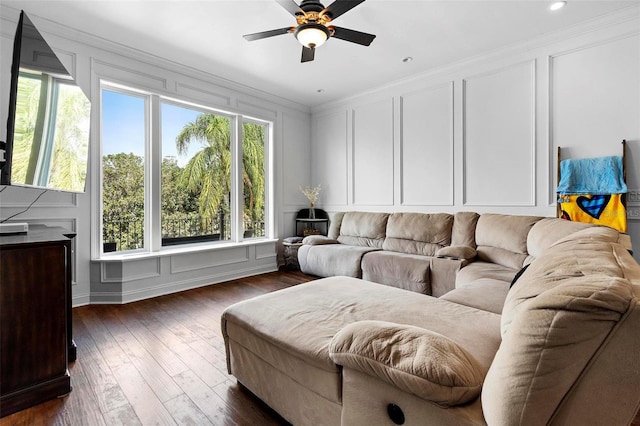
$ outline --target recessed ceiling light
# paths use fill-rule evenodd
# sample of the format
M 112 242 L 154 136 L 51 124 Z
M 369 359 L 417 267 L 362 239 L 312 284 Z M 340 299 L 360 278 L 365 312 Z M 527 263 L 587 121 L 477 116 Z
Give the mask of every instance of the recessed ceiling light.
M 408 56 L 406 58 L 405 56 L 402 60 L 403 63 L 407 63 L 412 61 L 413 59 L 412 57 Z
M 565 1 L 558 1 L 553 3 L 549 6 L 549 10 L 554 11 L 558 10 L 562 8 L 566 5 L 567 2 Z
M 319 89 L 317 89 L 316 92 L 319 93 L 323 93 L 325 90 L 321 88 Z

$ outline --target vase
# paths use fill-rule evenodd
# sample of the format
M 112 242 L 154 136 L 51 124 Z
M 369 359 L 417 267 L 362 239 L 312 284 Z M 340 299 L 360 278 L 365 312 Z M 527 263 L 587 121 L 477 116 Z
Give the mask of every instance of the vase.
M 316 218 L 314 205 L 313 202 L 310 206 L 309 211 L 309 216 L 308 214 L 309 219 L 314 219 Z

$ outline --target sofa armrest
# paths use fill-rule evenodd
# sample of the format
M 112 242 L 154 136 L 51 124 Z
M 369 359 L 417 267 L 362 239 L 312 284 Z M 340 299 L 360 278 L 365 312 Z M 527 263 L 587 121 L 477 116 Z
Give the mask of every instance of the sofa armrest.
M 434 254 L 439 257 L 445 257 L 465 260 L 469 260 L 475 258 L 478 252 L 473 248 L 468 246 L 447 246 L 443 247 Z
M 316 245 L 335 244 L 339 244 L 339 242 L 335 239 L 330 238 L 325 236 L 317 235 L 312 235 L 304 238 L 302 242 L 305 245 Z
M 359 321 L 346 326 L 335 335 L 330 345 L 330 357 L 336 364 L 359 371 L 377 378 L 405 391 L 443 406 L 459 405 L 474 400 L 479 396 L 486 372 L 469 353 L 449 338 L 435 332 L 413 326 L 380 321 Z

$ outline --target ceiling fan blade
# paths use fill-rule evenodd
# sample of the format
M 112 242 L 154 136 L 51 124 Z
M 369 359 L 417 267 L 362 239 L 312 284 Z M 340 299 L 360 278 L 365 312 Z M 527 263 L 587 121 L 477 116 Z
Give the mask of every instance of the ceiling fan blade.
M 243 36 L 246 40 L 251 41 L 257 40 L 270 37 L 289 33 L 292 30 L 290 26 L 285 28 L 278 29 L 250 34 L 248 34 Z
M 338 27 L 333 26 L 332 29 L 334 30 L 333 37 L 347 41 L 359 44 L 366 46 L 369 46 L 376 36 L 372 34 L 365 33 L 349 29 Z
M 302 53 L 301 61 L 302 63 L 312 61 L 314 60 L 315 50 L 315 48 L 309 48 L 305 46 L 303 46 Z
M 366 0 L 335 0 L 332 4 L 325 8 L 324 13 L 330 15 L 332 19 L 335 19 L 341 15 L 347 12 L 358 5 L 364 2 Z
M 291 14 L 295 16 L 299 14 L 304 14 L 304 12 L 298 5 L 294 0 L 276 0 L 276 2 Z

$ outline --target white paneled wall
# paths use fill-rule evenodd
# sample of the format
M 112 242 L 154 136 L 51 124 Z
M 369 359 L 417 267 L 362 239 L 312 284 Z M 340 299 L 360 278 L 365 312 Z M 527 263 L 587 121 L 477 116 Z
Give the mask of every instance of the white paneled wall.
M 508 206 L 533 206 L 535 202 L 535 61 L 530 61 L 525 63 L 512 65 L 492 73 L 475 76 L 463 80 L 463 137 L 464 159 L 463 165 L 464 187 L 464 204 L 468 206 L 485 205 Z
M 551 107 L 552 115 L 551 138 L 553 147 L 562 147 L 563 158 L 584 157 L 622 154 L 620 143 L 623 139 L 631 140 L 628 148 L 637 161 L 628 163 L 628 180 L 636 190 L 640 187 L 640 144 L 638 140 L 640 109 L 640 34 L 627 35 L 604 42 L 597 42 L 575 49 L 550 55 L 551 81 Z
M 320 202 L 329 213 L 347 210 L 451 212 L 466 210 L 555 216 L 556 148 L 561 145 L 567 158 L 620 155 L 622 138 L 628 140 L 627 183 L 634 195 L 629 202 L 629 232 L 636 247 L 636 259 L 640 256 L 640 8 L 630 8 L 595 21 L 516 46 L 402 81 L 394 82 L 377 90 L 312 109 L 312 151 L 323 154 L 311 156 L 314 181 L 329 182 L 331 189 Z
M 453 81 L 442 85 L 400 95 L 400 202 L 403 206 L 436 205 L 453 205 L 454 173 L 453 155 L 454 151 L 453 106 Z
M 354 107 L 352 114 L 353 131 L 352 133 L 353 185 L 352 199 L 354 205 L 373 205 L 392 206 L 394 201 L 393 192 L 393 151 L 393 100 L 385 99 Z
M 314 143 L 312 147 L 312 163 L 314 167 L 313 180 L 313 185 L 322 185 L 322 196 L 321 200 L 323 204 L 330 204 L 343 205 L 347 204 L 348 195 L 348 144 L 347 111 L 339 109 L 330 113 L 318 116 L 313 122 L 313 137 Z

